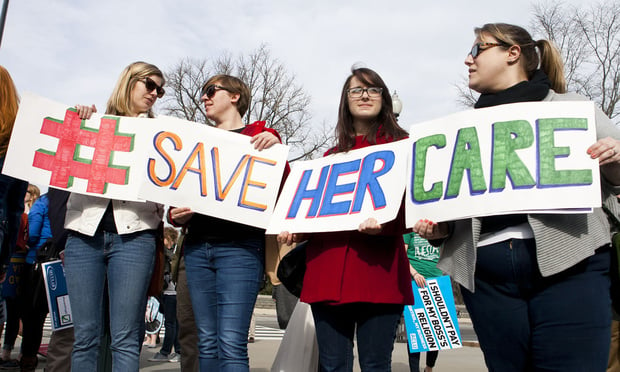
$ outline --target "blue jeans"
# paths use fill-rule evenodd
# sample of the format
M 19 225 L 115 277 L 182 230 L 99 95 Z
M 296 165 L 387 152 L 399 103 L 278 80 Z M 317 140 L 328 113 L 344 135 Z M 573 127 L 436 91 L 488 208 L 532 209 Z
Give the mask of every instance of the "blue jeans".
M 389 304 L 354 303 L 334 306 L 320 304 L 312 304 L 312 309 L 315 325 L 319 350 L 320 372 L 348 372 L 353 371 L 353 337 L 357 332 L 357 339 L 360 368 L 365 372 L 384 372 L 391 371 L 391 357 L 398 324 L 403 311 L 403 305 Z
M 253 239 L 212 245 L 208 243 L 186 244 L 185 249 L 185 260 L 187 281 L 195 319 L 198 330 L 200 371 L 249 371 L 249 361 L 247 349 L 248 332 L 255 302 L 263 279 L 264 263 L 264 239 Z
M 75 340 L 72 355 L 72 371 L 96 371 L 104 313 L 103 304 L 105 283 L 107 278 L 108 287 L 112 360 L 113 371 L 126 372 L 139 371 L 139 354 L 141 346 L 141 335 L 140 328 L 144 321 L 147 288 L 154 264 L 155 242 L 155 232 L 150 230 L 124 235 L 106 232 L 98 232 L 92 237 L 74 233 L 70 234 L 66 244 L 64 264 L 74 323 Z
M 176 353 L 180 353 L 180 348 L 178 336 L 178 323 L 176 313 L 177 299 L 177 295 L 167 295 L 163 294 L 163 302 L 165 333 L 163 342 L 160 353 L 164 355 L 169 355 L 174 347 Z
M 534 239 L 520 240 L 515 239 L 478 248 L 474 294 L 463 288 L 462 293 L 489 370 L 505 372 L 519 371 L 605 371 L 609 354 L 611 314 L 609 267 L 609 248 L 599 248 L 595 254 L 561 273 L 548 277 L 542 277 L 538 268 Z

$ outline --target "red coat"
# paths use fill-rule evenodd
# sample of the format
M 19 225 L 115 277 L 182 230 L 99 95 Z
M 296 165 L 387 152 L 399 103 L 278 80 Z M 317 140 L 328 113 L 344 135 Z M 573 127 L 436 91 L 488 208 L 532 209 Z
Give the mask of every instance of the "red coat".
M 333 305 L 361 302 L 411 305 L 414 301 L 409 270 L 409 262 L 406 254 L 402 234 L 406 232 L 403 207 L 402 206 L 396 219 L 384 225 L 382 232 L 378 235 L 363 234 L 356 231 L 347 231 L 312 234 L 306 249 L 306 269 L 301 296 L 301 301 L 308 303 L 326 302 Z M 358 135 L 354 149 L 366 147 L 372 145 Z M 379 144 L 389 142 L 382 138 L 377 138 Z

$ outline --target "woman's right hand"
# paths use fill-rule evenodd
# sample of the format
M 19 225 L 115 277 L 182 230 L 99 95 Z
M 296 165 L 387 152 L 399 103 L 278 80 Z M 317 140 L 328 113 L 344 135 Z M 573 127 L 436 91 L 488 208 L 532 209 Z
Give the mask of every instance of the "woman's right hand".
M 413 226 L 413 231 L 423 238 L 429 240 L 433 240 L 445 238 L 449 235 L 449 226 L 447 222 L 435 223 L 431 221 L 421 219 Z
M 170 209 L 170 217 L 175 224 L 180 225 L 184 225 L 190 220 L 194 213 L 189 207 L 175 207 Z
M 91 118 L 92 114 L 97 112 L 97 110 L 94 104 L 90 106 L 80 105 L 76 105 L 75 107 L 77 111 L 79 118 L 83 120 L 87 120 Z

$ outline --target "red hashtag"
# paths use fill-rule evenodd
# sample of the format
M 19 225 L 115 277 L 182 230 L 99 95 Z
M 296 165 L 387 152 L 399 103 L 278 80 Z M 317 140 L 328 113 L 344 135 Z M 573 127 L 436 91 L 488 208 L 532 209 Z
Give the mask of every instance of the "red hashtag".
M 107 184 L 127 184 L 128 167 L 111 166 L 113 151 L 131 152 L 133 140 L 133 135 L 117 135 L 116 130 L 118 119 L 102 118 L 99 130 L 83 128 L 82 121 L 74 110 L 68 108 L 63 122 L 49 118 L 45 118 L 40 133 L 58 138 L 59 142 L 55 153 L 41 149 L 36 151 L 33 163 L 35 167 L 51 171 L 50 186 L 65 188 L 72 186 L 73 177 L 88 180 L 87 191 L 94 193 L 105 194 Z M 80 146 L 86 146 L 94 148 L 94 152 L 92 160 L 78 158 Z

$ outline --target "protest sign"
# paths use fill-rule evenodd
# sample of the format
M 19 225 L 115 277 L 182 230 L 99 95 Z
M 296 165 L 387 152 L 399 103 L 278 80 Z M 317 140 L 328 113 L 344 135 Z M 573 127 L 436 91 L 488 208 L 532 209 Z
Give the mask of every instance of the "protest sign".
M 69 298 L 67 288 L 65 276 L 64 267 L 61 260 L 47 262 L 42 264 L 43 274 L 45 285 L 52 331 L 73 327 L 73 321 Z
M 152 145 L 147 148 L 146 174 L 140 188 L 138 197 L 180 207 L 190 207 L 195 212 L 254 226 L 265 228 L 272 213 L 280 186 L 288 152 L 288 147 L 278 144 L 261 151 L 255 150 L 250 142 L 251 137 L 207 126 L 175 119 L 171 121 L 159 120 L 149 124 L 145 131 L 145 136 Z
M 585 212 L 601 205 L 598 161 L 590 158 L 586 151 L 596 140 L 593 102 L 536 102 L 504 105 L 489 108 L 466 111 L 412 126 L 410 130 L 412 145 L 410 155 L 411 160 L 406 194 L 407 226 L 413 226 L 420 218 L 437 222 L 479 216 L 512 213 L 516 211 L 546 213 Z
M 196 212 L 259 227 L 266 227 L 274 207 L 288 153 L 288 147 L 278 144 L 260 152 L 255 150 L 248 136 L 170 117 L 142 118 L 93 115 L 90 120 L 80 120 L 75 109 L 31 94 L 25 94 L 22 98 L 2 173 L 32 183 L 68 190 L 72 192 L 120 200 L 142 201 L 147 200 L 164 204 L 190 207 Z
M 320 159 L 295 162 L 280 196 L 267 231 L 268 234 L 277 234 L 282 231 L 297 232 L 312 232 L 356 230 L 362 222 L 368 218 L 373 217 L 381 224 L 395 219 L 401 204 L 405 186 L 403 177 L 406 173 L 407 160 L 405 154 L 409 143 L 405 140 L 387 144 L 371 146 L 343 153 L 337 153 Z
M 458 348 L 462 347 L 461 337 L 449 275 L 435 278 L 426 278 L 427 285 L 423 288 L 419 288 L 414 280 L 412 284 L 414 295 L 414 305 L 405 307 L 404 312 L 405 325 L 410 352 L 420 352 Z

